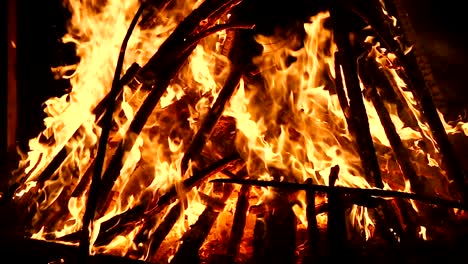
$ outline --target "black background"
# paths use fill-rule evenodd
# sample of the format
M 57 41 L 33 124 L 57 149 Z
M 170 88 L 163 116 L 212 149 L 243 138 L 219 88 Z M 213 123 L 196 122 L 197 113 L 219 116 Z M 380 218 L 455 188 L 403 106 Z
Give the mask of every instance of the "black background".
M 70 63 L 74 60 L 73 53 L 73 47 L 63 45 L 60 40 L 66 29 L 65 25 L 69 14 L 60 0 L 37 1 L 33 0 L 17 0 L 17 70 L 18 92 L 18 124 L 17 139 L 24 148 L 27 139 L 36 136 L 38 132 L 42 130 L 42 121 L 44 117 L 41 105 L 48 97 L 62 95 L 67 87 L 66 82 L 54 80 L 50 67 Z M 436 80 L 439 85 L 451 91 L 447 99 L 453 111 L 457 114 L 463 115 L 468 101 L 464 80 L 468 73 L 468 68 L 465 62 L 468 57 L 466 52 L 465 27 L 466 14 L 459 1 L 453 0 L 438 1 L 432 0 L 411 0 L 410 17 L 418 35 L 418 39 L 424 46 L 431 62 Z M 2 85 L 2 95 L 5 94 L 6 85 Z M 3 41 L 1 50 L 6 50 Z M 2 71 L 2 78 L 6 71 Z M 2 7 L 2 11 L 8 9 Z M 2 105 L 2 116 L 4 116 Z M 3 6 L 5 1 L 1 1 Z

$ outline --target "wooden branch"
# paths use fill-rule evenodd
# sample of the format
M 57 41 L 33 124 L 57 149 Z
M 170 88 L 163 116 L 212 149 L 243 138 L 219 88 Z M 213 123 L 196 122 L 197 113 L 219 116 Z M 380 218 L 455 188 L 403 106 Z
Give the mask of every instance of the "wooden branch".
M 345 218 L 345 208 L 343 198 L 343 194 L 337 191 L 332 187 L 328 193 L 328 211 L 327 230 L 327 234 L 329 245 L 328 251 L 330 255 L 335 258 L 338 254 L 342 254 L 345 248 L 346 234 L 347 234 Z M 339 169 L 338 164 L 331 169 L 329 177 L 329 186 L 334 187 L 339 174 Z
M 360 70 L 362 70 L 361 78 L 364 84 L 367 88 L 367 92 L 375 108 L 390 144 L 400 167 L 406 179 L 410 180 L 412 191 L 418 193 L 424 193 L 424 187 L 412 164 L 410 154 L 407 148 L 404 146 L 387 109 L 378 92 L 374 78 L 374 76 L 378 76 L 382 77 L 373 59 L 368 59 L 361 64 Z
M 346 195 L 354 195 L 368 197 L 396 198 L 416 200 L 421 202 L 438 206 L 445 206 L 450 208 L 467 209 L 468 205 L 459 201 L 448 200 L 438 197 L 433 197 L 420 194 L 378 189 L 365 189 L 349 187 L 336 186 L 332 187 L 323 185 L 305 184 L 290 182 L 267 181 L 248 179 L 234 179 L 226 178 L 224 179 L 215 179 L 210 182 L 216 182 L 240 184 L 244 184 L 263 187 L 283 188 L 292 191 L 314 189 L 319 192 L 328 193 L 334 191 L 342 193 Z
M 316 191 L 312 189 L 306 190 L 306 200 L 307 204 L 306 213 L 308 223 L 307 230 L 308 235 L 309 257 L 309 262 L 316 258 L 320 251 L 320 243 L 319 232 L 317 220 L 316 215 L 317 215 L 316 208 L 315 199 Z M 304 182 L 307 184 L 313 184 L 311 177 Z
M 357 73 L 356 57 L 352 46 L 349 39 L 349 32 L 345 25 L 348 14 L 338 7 L 332 7 L 331 12 L 331 16 L 334 22 L 334 34 L 340 55 L 340 61 L 343 71 L 347 90 L 347 94 L 349 98 L 349 120 L 352 124 L 350 131 L 354 136 L 367 181 L 378 188 L 383 188 L 383 184 L 379 165 L 375 149 L 369 127 L 369 123 L 361 92 L 359 79 Z M 341 65 L 335 65 L 336 68 Z M 345 116 L 348 116 L 345 111 Z
M 243 185 L 241 188 L 238 199 L 236 204 L 236 208 L 235 212 L 229 240 L 227 248 L 227 259 L 226 263 L 235 263 L 235 260 L 238 254 L 239 250 L 240 243 L 243 236 L 244 232 L 249 204 L 248 198 L 250 193 L 250 189 L 251 187 L 247 185 Z

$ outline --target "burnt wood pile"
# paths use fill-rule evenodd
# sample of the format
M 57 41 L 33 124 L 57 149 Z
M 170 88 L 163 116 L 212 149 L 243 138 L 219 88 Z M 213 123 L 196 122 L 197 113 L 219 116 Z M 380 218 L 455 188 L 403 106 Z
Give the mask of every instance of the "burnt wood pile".
M 45 182 L 56 174 L 69 155 L 65 146 L 41 172 L 34 187 L 20 199 L 14 199 L 17 188 L 23 185 L 28 175 L 21 175 L 1 196 L 2 215 L 12 214 L 0 224 L 5 238 L 0 245 L 4 252 L 19 259 L 34 258 L 41 263 L 196 263 L 316 263 L 336 261 L 344 257 L 364 263 L 425 262 L 467 256 L 463 249 L 467 235 L 466 219 L 454 219 L 451 215 L 452 209 L 466 210 L 466 176 L 445 130 L 431 96 L 431 87 L 427 82 L 427 71 L 421 65 L 422 54 L 418 54 L 417 44 L 410 52 L 403 50 L 402 43 L 411 43 L 409 26 L 400 0 L 383 1 L 402 26 L 397 28 L 392 26 L 377 0 L 292 1 L 286 5 L 284 1 L 206 0 L 179 24 L 146 65 L 133 64 L 121 78 L 126 44 L 135 26 L 151 26 L 151 12 L 165 8 L 170 0 L 148 0 L 142 2 L 123 41 L 111 90 L 93 111 L 102 130 L 93 158 L 80 181 L 68 186 L 54 202 L 65 206 L 72 197 L 79 197 L 87 191 L 87 200 L 82 230 L 57 239 L 77 246 L 28 239 L 26 234 L 39 232 L 36 227 L 57 222 L 61 215 L 67 212 L 67 206 L 55 207 L 35 220 L 41 225 L 30 226 L 31 219 L 38 211 L 30 202 L 39 198 Z M 233 146 L 236 129 L 234 119 L 221 115 L 242 80 L 255 79 L 256 68 L 251 59 L 262 51 L 254 39 L 255 34 L 271 34 L 275 27 L 296 27 L 320 11 L 330 11 L 329 27 L 333 32 L 338 51 L 335 55 L 336 79 L 331 91 L 337 95 L 350 133 L 356 143 L 366 180 L 374 189 L 364 189 L 334 186 L 341 174 L 338 165 L 331 169 L 328 186 L 314 184 L 311 179 L 305 182 L 284 182 L 279 179 L 289 172 L 277 171 L 273 181 L 264 181 L 250 178 L 243 160 Z M 184 136 L 192 138 L 181 162 L 182 174 L 191 169 L 193 174 L 157 197 L 148 197 L 125 212 L 102 223 L 94 245 L 106 245 L 117 235 L 130 232 L 136 224 L 141 225 L 134 242 L 136 246 L 121 257 L 103 254 L 89 256 L 90 232 L 93 221 L 104 214 L 114 195 L 112 191 L 129 152 L 166 90 L 199 42 L 204 38 L 221 30 L 227 30 L 227 39 L 222 50 L 231 62 L 230 72 L 216 100 L 196 133 Z M 415 119 L 394 90 L 393 84 L 373 60 L 361 54 L 369 49 L 358 32 L 367 24 L 383 46 L 396 55 L 396 59 L 433 135 L 439 149 L 443 169 L 452 183 L 450 188 L 459 200 L 443 199 L 426 190 L 425 183 L 418 174 L 384 104 L 388 98 L 400 102 L 410 121 Z M 364 104 L 364 98 L 372 102 L 391 145 L 394 157 L 404 176 L 412 185 L 411 193 L 385 190 Z M 179 188 L 189 190 L 202 184 L 214 184 L 213 196 L 199 194 L 206 208 L 195 223 L 181 237 L 182 242 L 172 258 L 157 255 L 158 249 L 179 218 L 185 201 L 178 196 Z M 110 142 L 114 126 L 113 115 L 118 112 L 125 84 L 147 94 L 123 138 Z M 356 205 L 365 206 L 376 220 L 376 232 L 382 241 L 356 239 L 357 234 L 350 234 L 345 211 Z M 200 250 L 237 184 L 242 186 L 236 196 L 235 210 L 230 232 L 224 241 L 213 241 L 211 253 Z M 410 200 L 418 203 L 434 217 L 426 224 L 433 226 L 442 223 L 460 231 L 432 241 L 422 241 L 418 235 L 421 220 L 411 207 Z M 292 208 L 294 204 L 287 196 L 299 191 L 306 191 L 306 214 L 308 225 L 305 233 L 297 230 L 298 220 Z M 253 254 L 246 260 L 240 251 L 248 214 L 256 214 L 252 242 Z M 188 106 L 194 98 L 184 97 L 166 108 L 177 114 L 175 121 L 188 119 Z M 256 186 L 271 188 L 272 198 L 260 206 L 250 204 L 249 197 Z M 207 142 L 217 142 L 216 156 L 203 152 Z M 269 5 L 278 8 L 269 15 L 256 17 L 255 12 L 266 9 Z M 327 213 L 327 227 L 318 226 L 317 215 Z M 142 255 L 150 256 L 146 262 L 134 260 Z M 143 170 L 152 164 L 139 164 L 135 170 Z M 223 179 L 207 180 L 215 174 L 224 175 Z M 327 203 L 316 203 L 318 197 L 327 197 Z M 230 13 L 224 24 L 214 23 Z M 156 118 L 165 119 L 164 113 L 156 111 Z M 83 133 L 79 128 L 72 137 Z M 358 41 L 349 40 L 352 33 Z M 360 80 L 366 88 L 361 90 Z M 106 158 L 110 165 L 104 166 Z

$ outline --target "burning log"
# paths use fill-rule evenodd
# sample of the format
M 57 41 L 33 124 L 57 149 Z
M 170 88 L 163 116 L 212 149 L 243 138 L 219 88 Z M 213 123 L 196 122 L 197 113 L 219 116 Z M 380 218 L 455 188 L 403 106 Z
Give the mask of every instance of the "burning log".
M 411 190 L 416 193 L 426 193 L 424 183 L 419 175 L 417 175 L 412 163 L 409 152 L 408 151 L 403 144 L 398 134 L 387 110 L 378 92 L 374 78 L 379 78 L 380 73 L 376 67 L 378 67 L 371 61 L 366 61 L 362 68 L 368 72 L 369 79 L 364 78 L 362 79 L 368 89 L 367 93 L 375 107 L 395 155 L 399 165 L 406 179 L 410 180 L 411 186 Z M 399 207 L 404 209 L 403 214 L 406 224 L 406 234 L 410 234 L 409 237 L 413 237 L 416 233 L 416 226 L 418 222 L 417 217 L 412 215 L 413 210 L 406 201 L 399 202 Z
M 355 129 L 354 133 L 363 166 L 365 170 L 369 183 L 369 172 L 373 176 L 374 184 L 379 188 L 383 188 L 383 183 L 381 178 L 379 165 L 369 128 L 366 111 L 363 102 L 358 76 L 357 63 L 353 63 L 358 59 L 352 46 L 348 36 L 349 31 L 346 25 L 343 21 L 347 17 L 347 13 L 339 7 L 333 8 L 332 6 L 331 10 L 332 16 L 335 20 L 335 37 L 338 49 L 345 53 L 341 55 L 343 70 L 350 100 L 350 119 Z M 393 123 L 384 107 L 376 96 L 376 92 L 371 91 L 371 96 L 387 135 L 397 157 L 399 165 L 407 178 L 415 182 L 415 188 L 421 192 L 421 185 L 417 175 L 412 166 L 410 159 L 401 143 L 394 127 Z M 394 213 L 386 207 L 385 211 L 390 214 Z M 410 218 L 406 216 L 407 223 L 411 222 Z M 353 99 L 355 103 L 353 108 Z M 350 77 L 347 80 L 346 76 Z M 350 129 L 351 134 L 353 129 Z
M 249 206 L 248 198 L 250 190 L 250 186 L 245 185 L 241 187 L 241 188 L 237 202 L 236 206 L 236 210 L 234 216 L 233 224 L 230 237 L 228 244 L 227 255 L 229 259 L 226 263 L 234 263 L 236 257 L 238 253 L 241 240 L 244 233 L 244 229 L 246 222 L 247 213 Z
M 182 241 L 176 253 L 170 263 L 172 264 L 185 263 L 200 263 L 199 254 L 199 250 L 209 233 L 219 214 L 224 207 L 219 210 L 217 210 L 209 205 L 207 207 L 199 217 L 196 223 L 191 226 L 190 230 L 186 232 L 182 238 Z M 220 198 L 211 198 L 214 199 L 219 199 L 219 203 L 224 203 L 230 195 L 233 189 L 228 185 L 224 185 L 223 188 L 224 190 Z
M 186 152 L 185 157 L 187 157 L 188 153 L 192 153 L 194 152 L 189 150 L 196 150 L 198 153 L 205 144 L 207 137 L 206 133 L 211 133 L 224 108 L 224 105 L 230 97 L 234 91 L 237 86 L 240 79 L 241 74 L 241 70 L 236 68 L 231 71 L 231 75 L 229 76 L 225 86 L 218 97 L 218 99 L 212 109 L 206 120 L 202 127 L 198 132 L 194 139 L 192 144 L 188 151 Z M 149 227 L 147 223 L 151 223 L 154 221 L 148 221 L 144 223 Z M 203 139 L 198 138 L 203 136 Z M 146 231 L 146 228 L 141 229 Z M 182 168 L 184 164 L 182 161 Z M 103 206 L 104 209 L 107 206 Z M 218 28 L 215 29 L 218 30 Z
M 339 255 L 339 254 L 346 253 L 345 248 L 346 235 L 345 208 L 343 202 L 343 196 L 332 187 L 328 193 L 328 208 L 327 235 L 329 243 L 329 254 L 333 259 Z M 339 176 L 339 168 L 337 165 L 331 168 L 329 179 L 329 186 L 331 187 L 335 186 L 336 181 Z
M 104 160 L 106 155 L 107 143 L 113 123 L 113 116 L 115 105 L 115 100 L 111 100 L 114 98 L 120 93 L 123 87 L 120 82 L 120 76 L 124 61 L 125 53 L 128 41 L 138 21 L 140 16 L 147 5 L 143 2 L 134 16 L 125 36 L 121 46 L 112 85 L 109 95 L 111 99 L 108 104 L 104 113 L 102 129 L 98 144 L 98 148 L 94 164 L 93 174 L 85 210 L 82 223 L 82 236 L 80 239 L 80 249 L 82 253 L 81 257 L 85 257 L 89 255 L 90 243 L 90 231 L 97 204 L 96 202 L 101 188 L 101 183 L 102 171 L 104 164 Z
M 334 67 L 342 67 L 348 95 L 349 99 L 349 114 L 344 112 L 345 116 L 348 116 L 351 124 L 350 127 L 355 128 L 350 131 L 354 136 L 361 160 L 363 169 L 364 169 L 367 181 L 379 188 L 383 188 L 383 184 L 381 176 L 379 164 L 369 128 L 369 123 L 360 88 L 357 72 L 356 57 L 348 37 L 349 33 L 346 27 L 346 22 L 347 14 L 337 7 L 331 9 L 332 18 L 334 21 L 334 34 L 340 55 L 340 64 Z M 342 84 L 337 84 L 338 88 Z
M 306 191 L 306 198 L 307 204 L 306 213 L 308 225 L 307 227 L 309 254 L 310 261 L 319 254 L 320 250 L 319 245 L 320 245 L 319 230 L 318 228 L 316 206 L 315 199 L 316 191 L 311 189 Z M 308 184 L 313 184 L 312 179 L 309 178 L 305 183 Z

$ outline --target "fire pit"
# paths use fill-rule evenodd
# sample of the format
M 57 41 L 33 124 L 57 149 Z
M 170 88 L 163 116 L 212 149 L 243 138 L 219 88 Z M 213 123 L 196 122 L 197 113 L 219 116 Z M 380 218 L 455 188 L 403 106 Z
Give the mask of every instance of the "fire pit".
M 1 196 L 1 211 L 12 216 L 3 223 L 4 249 L 14 256 L 49 263 L 297 263 L 338 261 L 342 255 L 361 262 L 424 262 L 464 256 L 467 231 L 466 201 L 468 192 L 465 172 L 451 139 L 455 137 L 467 141 L 468 125 L 460 121 L 447 123 L 431 97 L 437 90 L 420 47 L 412 41 L 414 35 L 402 1 L 294 1 L 290 5 L 280 1 L 219 0 L 191 1 L 172 0 L 80 1 L 70 0 L 66 3 L 72 15 L 63 42 L 74 43 L 79 62 L 52 69 L 56 76 L 70 81 L 70 93 L 45 101 L 45 129 L 29 142 L 29 151 L 22 154 L 17 167 L 10 174 L 10 183 Z M 275 11 L 260 15 L 267 5 Z

